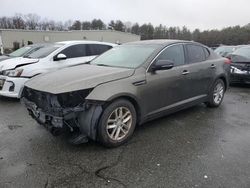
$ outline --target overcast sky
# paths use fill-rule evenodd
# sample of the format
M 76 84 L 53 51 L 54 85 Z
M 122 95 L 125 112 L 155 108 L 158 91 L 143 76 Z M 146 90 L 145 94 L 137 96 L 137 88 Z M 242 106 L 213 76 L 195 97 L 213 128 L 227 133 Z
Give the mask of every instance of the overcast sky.
M 85 20 L 89 21 L 95 18 L 101 18 L 106 24 L 111 20 L 122 20 L 123 22 L 130 21 L 133 23 L 137 22 L 140 24 L 147 23 L 151 23 L 155 26 L 161 24 L 168 26 L 186 26 L 192 30 L 198 28 L 202 30 L 207 29 L 220 29 L 227 26 L 244 25 L 250 22 L 250 0 L 239 0 L 235 1 L 227 0 L 0 0 L 0 16 L 12 16 L 16 13 L 20 13 L 24 14 L 31 13 L 35 13 L 44 18 L 53 19 L 56 21 L 62 21 L 80 19 L 81 21 Z

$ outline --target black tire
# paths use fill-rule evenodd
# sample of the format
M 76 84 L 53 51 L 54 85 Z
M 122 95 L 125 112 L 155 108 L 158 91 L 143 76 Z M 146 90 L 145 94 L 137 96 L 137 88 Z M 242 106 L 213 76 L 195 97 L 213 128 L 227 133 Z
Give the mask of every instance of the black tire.
M 136 116 L 136 111 L 132 103 L 127 100 L 123 99 L 118 99 L 113 102 L 107 106 L 104 110 L 99 122 L 98 127 L 97 133 L 98 137 L 98 141 L 103 145 L 110 148 L 119 146 L 123 144 L 128 141 L 131 137 L 134 131 L 136 124 L 137 117 Z M 124 136 L 124 137 L 118 140 L 115 140 L 111 138 L 112 133 L 111 132 L 113 132 L 115 128 L 111 129 L 111 131 L 110 133 L 107 127 L 108 127 L 108 120 L 111 120 L 111 116 L 116 116 L 114 114 L 117 109 L 122 109 L 120 108 L 124 109 L 121 111 L 128 110 L 129 116 L 130 117 L 131 117 L 128 124 L 130 125 L 128 129 L 127 129 L 121 125 L 119 125 L 126 129 L 127 134 L 125 135 L 125 133 L 121 132 Z M 116 120 L 116 123 L 113 124 L 115 125 L 111 125 L 109 126 L 114 126 L 118 127 L 115 124 L 118 124 Z M 120 121 L 123 122 L 124 119 Z M 119 127 L 119 131 L 121 131 L 120 129 Z M 123 114 L 123 113 L 124 112 L 120 113 Z M 120 135 L 119 132 L 118 135 Z M 116 133 L 118 132 L 117 130 Z
M 207 107 L 213 108 L 218 107 L 220 106 L 223 100 L 225 92 L 225 82 L 224 84 L 223 80 L 219 79 L 217 79 L 214 83 L 211 89 L 210 90 L 209 95 L 209 99 L 206 103 Z M 214 95 L 216 88 L 217 86 L 218 88 L 218 84 L 219 85 L 223 87 L 223 92 L 222 97 L 221 97 L 219 102 L 217 101 L 216 100 L 214 96 Z

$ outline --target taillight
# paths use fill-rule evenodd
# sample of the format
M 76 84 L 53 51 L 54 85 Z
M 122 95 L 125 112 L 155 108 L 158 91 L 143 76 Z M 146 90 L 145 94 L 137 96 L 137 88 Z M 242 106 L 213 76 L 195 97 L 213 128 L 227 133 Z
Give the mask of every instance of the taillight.
M 226 64 L 231 64 L 233 62 L 231 60 L 227 58 L 224 62 Z

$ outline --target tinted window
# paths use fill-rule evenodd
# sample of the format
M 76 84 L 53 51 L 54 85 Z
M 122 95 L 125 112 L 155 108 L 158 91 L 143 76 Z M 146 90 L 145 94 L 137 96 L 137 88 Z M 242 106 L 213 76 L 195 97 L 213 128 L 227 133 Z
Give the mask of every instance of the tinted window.
M 205 59 L 205 54 L 203 48 L 203 47 L 196 45 L 187 45 L 187 51 L 188 59 L 189 63 L 193 63 L 200 62 L 204 61 L 206 58 Z
M 108 50 L 112 48 L 113 47 L 108 45 L 94 44 L 88 44 L 87 47 L 87 54 L 88 56 L 99 55 Z
M 73 58 L 86 56 L 86 45 L 84 44 L 77 44 L 79 45 L 74 45 L 69 47 L 65 49 L 60 52 L 61 53 L 67 56 L 67 58 Z
M 183 46 L 181 45 L 174 45 L 176 46 L 172 46 L 163 51 L 158 57 L 157 60 L 168 60 L 173 61 L 175 66 L 182 65 L 185 63 L 184 57 L 184 53 Z

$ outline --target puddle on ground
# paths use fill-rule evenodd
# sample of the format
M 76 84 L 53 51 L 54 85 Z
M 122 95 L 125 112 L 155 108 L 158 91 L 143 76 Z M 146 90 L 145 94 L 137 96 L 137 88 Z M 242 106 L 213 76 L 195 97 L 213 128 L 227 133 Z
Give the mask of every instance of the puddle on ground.
M 15 130 L 19 128 L 22 128 L 24 126 L 20 125 L 8 125 L 8 128 L 11 130 Z

